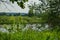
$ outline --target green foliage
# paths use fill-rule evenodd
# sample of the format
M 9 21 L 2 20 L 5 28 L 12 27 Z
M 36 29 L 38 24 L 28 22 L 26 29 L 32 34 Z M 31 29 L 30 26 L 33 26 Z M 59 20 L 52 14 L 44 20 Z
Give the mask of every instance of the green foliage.
M 1 33 L 0 31 L 0 40 L 60 40 L 60 32 L 55 31 L 51 32 L 52 31 L 46 31 L 46 30 L 41 32 L 35 31 L 29 29 L 29 30 L 22 32 L 11 33 L 7 34 L 8 33 Z
M 25 8 L 24 3 L 28 1 L 29 0 L 9 0 L 13 3 L 16 1 L 18 5 L 22 8 Z
M 23 0 L 23 2 L 29 1 L 27 0 Z
M 51 26 L 56 26 L 56 25 L 60 26 L 60 20 L 59 22 L 60 18 L 59 15 L 60 17 L 60 13 L 59 9 L 60 9 L 59 5 L 60 5 L 58 0 L 52 0 L 54 1 L 51 0 L 49 1 L 50 5 L 49 3 L 50 7 L 50 12 L 48 14 L 48 24 L 53 25 Z
M 21 8 L 25 8 L 24 3 L 22 2 L 17 2 L 17 3 Z
M 46 23 L 50 26 L 51 26 L 52 24 L 55 29 L 52 30 L 54 31 L 49 30 L 45 30 L 40 32 L 32 30 L 32 29 L 27 30 L 23 32 L 24 31 L 19 31 L 15 33 L 11 33 L 11 31 L 9 34 L 0 32 L 0 40 L 60 40 L 60 11 L 58 11 L 60 7 L 59 8 L 60 3 L 59 5 L 60 1 L 60 0 L 59 1 L 55 0 L 48 2 L 50 3 L 49 6 L 50 4 L 49 12 L 47 11 L 44 13 L 39 15 L 40 17 L 39 18 L 35 16 L 34 17 L 33 11 L 33 7 L 30 9 L 29 14 L 30 17 L 26 16 L 21 17 L 23 16 L 7 16 L 9 17 L 5 16 L 0 16 L 0 24 L 23 24 L 23 25 L 27 23 L 43 23 L 41 24 Z M 18 1 L 18 0 L 10 0 L 13 4 L 14 2 L 15 1 L 16 1 L 18 5 L 22 7 L 23 9 L 24 7 L 24 3 L 29 0 L 23 0 L 19 2 Z M 19 25 L 17 25 L 17 31 L 19 29 Z M 13 28 L 9 29 L 12 30 L 13 30 Z M 5 27 L 6 29 L 6 26 Z
M 48 6 L 51 6 L 46 8 L 48 9 L 42 14 L 40 14 L 40 15 L 43 21 L 44 20 L 45 20 L 47 24 L 51 27 L 55 28 L 55 26 L 59 26 L 60 28 L 60 16 L 59 18 L 60 14 L 60 9 L 59 11 L 60 7 L 59 1 L 60 1 L 60 0 L 49 0 L 50 1 L 46 1 L 48 2 Z M 40 0 L 42 1 L 44 0 Z
M 28 15 L 30 17 L 34 16 L 33 9 L 30 9 Z
M 0 24 L 20 24 L 33 23 L 44 23 L 46 21 L 41 18 L 39 18 L 35 16 L 31 17 L 25 16 L 0 16 Z

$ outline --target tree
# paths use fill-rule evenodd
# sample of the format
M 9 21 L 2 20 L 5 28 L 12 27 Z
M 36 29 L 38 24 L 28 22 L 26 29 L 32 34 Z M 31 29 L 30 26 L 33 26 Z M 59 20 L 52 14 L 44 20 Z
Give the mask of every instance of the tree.
M 28 15 L 30 17 L 34 16 L 33 11 L 33 9 L 30 9 Z
M 39 16 L 37 17 L 41 16 L 41 15 L 43 12 L 44 10 L 45 12 L 48 5 L 46 7 L 46 3 L 44 6 L 44 3 L 39 2 L 37 5 L 35 1 L 33 4 L 29 5 L 29 8 L 33 10 L 32 11 L 34 15 L 35 16 Z M 29 12 L 30 12 L 30 11 L 29 10 Z
M 17 2 L 17 3 L 21 8 L 25 8 L 24 3 L 28 1 L 29 0 L 10 0 L 12 3 Z
M 50 5 L 49 3 L 50 7 L 50 12 L 48 14 L 48 20 L 47 21 L 50 27 L 59 26 L 60 26 L 60 16 L 59 18 L 60 14 L 60 9 L 59 11 L 60 7 L 59 8 L 60 4 L 60 0 L 54 0 L 52 1 L 53 0 L 49 1 Z
M 55 26 L 60 26 L 60 0 L 46 0 L 49 6 L 50 7 L 47 7 L 45 12 L 42 17 L 43 20 L 46 20 L 46 22 L 49 26 L 50 27 L 55 28 Z M 44 0 L 40 0 L 43 2 L 44 2 Z
M 35 6 L 34 7 L 35 4 L 36 3 L 29 5 L 30 11 L 29 9 L 28 16 L 32 17 L 30 16 L 34 16 L 34 12 Z

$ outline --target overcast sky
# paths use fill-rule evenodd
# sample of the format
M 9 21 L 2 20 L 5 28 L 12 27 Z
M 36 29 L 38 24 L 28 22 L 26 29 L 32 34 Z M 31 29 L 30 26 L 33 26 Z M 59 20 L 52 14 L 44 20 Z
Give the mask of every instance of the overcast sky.
M 29 9 L 27 5 L 28 4 L 35 2 L 38 3 L 40 1 L 38 0 L 29 0 L 29 1 L 25 3 L 25 8 L 23 9 L 18 6 L 16 2 L 13 4 L 8 1 L 6 2 L 3 2 L 3 4 L 0 0 L 0 12 L 19 12 L 24 13 L 28 13 Z M 7 1 L 4 0 L 2 1 Z

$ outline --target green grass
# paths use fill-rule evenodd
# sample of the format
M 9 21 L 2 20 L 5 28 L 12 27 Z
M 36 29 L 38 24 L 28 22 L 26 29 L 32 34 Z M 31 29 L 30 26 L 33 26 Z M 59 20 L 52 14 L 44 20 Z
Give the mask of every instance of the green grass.
M 0 16 L 0 24 L 16 24 L 20 23 L 20 24 L 33 23 L 43 23 L 47 21 L 43 20 L 41 19 L 43 18 L 34 17 L 36 16 L 31 17 L 25 16 Z
M 10 33 L 9 34 L 5 33 L 0 33 L 0 40 L 60 40 L 60 32 L 52 31 L 44 31 L 40 32 L 31 30 L 29 30 L 22 32 Z

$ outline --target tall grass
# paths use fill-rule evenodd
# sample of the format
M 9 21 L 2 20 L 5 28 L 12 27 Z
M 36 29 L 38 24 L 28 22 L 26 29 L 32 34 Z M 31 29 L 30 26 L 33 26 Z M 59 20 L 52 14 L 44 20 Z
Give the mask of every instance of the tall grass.
M 41 32 L 32 30 L 29 29 L 29 30 L 22 32 L 22 31 L 14 33 L 8 33 L 10 34 L 5 33 L 1 33 L 0 31 L 0 40 L 60 40 L 60 32 L 52 31 L 46 31 L 46 30 Z
M 40 18 L 34 16 L 34 17 L 22 16 L 0 16 L 0 24 L 18 24 L 18 23 L 22 24 L 29 23 L 42 23 L 46 21 L 44 20 L 43 20 Z

